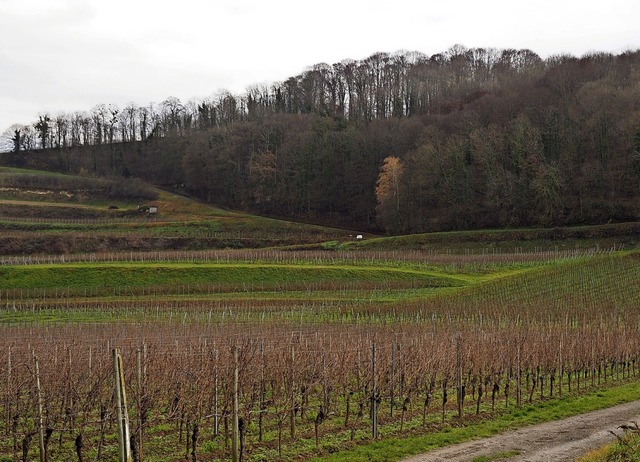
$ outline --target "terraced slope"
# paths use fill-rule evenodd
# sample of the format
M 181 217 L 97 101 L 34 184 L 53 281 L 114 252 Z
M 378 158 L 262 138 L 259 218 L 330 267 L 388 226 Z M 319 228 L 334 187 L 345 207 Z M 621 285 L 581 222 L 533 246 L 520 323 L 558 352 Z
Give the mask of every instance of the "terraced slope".
M 350 232 L 341 230 L 277 220 L 223 210 L 179 195 L 159 190 L 134 179 L 100 179 L 0 167 L 0 255 L 59 254 L 127 250 L 184 250 L 226 248 L 250 248 L 317 243 L 337 239 L 348 239 Z M 157 207 L 157 213 L 149 213 L 149 207 Z

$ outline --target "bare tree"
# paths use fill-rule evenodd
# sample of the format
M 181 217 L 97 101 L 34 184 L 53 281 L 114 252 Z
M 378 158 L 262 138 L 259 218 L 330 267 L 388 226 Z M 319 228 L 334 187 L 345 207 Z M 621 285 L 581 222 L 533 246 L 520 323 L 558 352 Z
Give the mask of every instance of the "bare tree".
M 178 97 L 169 97 L 161 103 L 162 113 L 161 115 L 163 127 L 167 135 L 168 134 L 180 134 L 183 126 L 182 119 L 185 109 Z
M 24 131 L 25 127 L 18 124 L 14 124 L 5 130 L 0 137 L 0 152 L 11 152 L 9 151 L 18 152 L 23 149 L 23 141 Z
M 133 102 L 131 102 L 123 109 L 122 116 L 120 122 L 122 137 L 122 141 L 135 141 L 137 136 L 137 131 L 139 110 L 137 105 Z
M 39 116 L 38 122 L 34 124 L 34 128 L 38 131 L 38 135 L 40 140 L 40 146 L 43 150 L 49 146 L 48 140 L 50 136 L 51 128 L 50 124 L 51 120 L 50 116 L 48 114 L 44 114 Z
M 56 116 L 54 128 L 55 128 L 56 147 L 60 148 L 67 147 L 70 123 L 67 114 L 61 113 Z

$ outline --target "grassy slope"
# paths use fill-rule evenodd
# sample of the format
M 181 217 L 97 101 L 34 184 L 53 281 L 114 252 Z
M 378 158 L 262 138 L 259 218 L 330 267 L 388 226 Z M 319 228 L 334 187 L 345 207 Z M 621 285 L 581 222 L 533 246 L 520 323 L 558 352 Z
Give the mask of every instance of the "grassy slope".
M 67 187 L 75 181 L 82 185 L 87 185 L 87 178 L 0 167 L 0 229 L 4 230 L 4 240 L 0 244 L 0 252 L 8 255 L 17 254 L 70 253 L 129 249 L 152 250 L 258 247 L 304 243 L 317 243 L 349 235 L 348 231 L 266 218 L 224 210 L 207 204 L 164 191 L 157 190 L 158 198 L 152 201 L 132 198 L 128 201 L 107 199 L 101 192 L 84 190 L 71 197 Z M 12 188 L 12 176 L 28 176 L 30 185 L 38 184 L 38 178 L 42 178 L 43 188 L 30 187 Z M 160 213 L 153 215 L 137 212 L 140 203 L 157 205 Z
M 372 250 L 416 249 L 437 251 L 443 249 L 456 253 L 474 252 L 483 253 L 550 251 L 564 251 L 578 249 L 628 249 L 637 247 L 640 242 L 640 223 L 622 223 L 605 225 L 547 229 L 541 228 L 519 229 L 483 230 L 420 234 L 370 239 L 355 243 L 346 243 L 347 247 Z
M 111 264 L 98 264 L 32 265 L 28 266 L 0 267 L 0 288 L 11 288 L 26 289 L 64 287 L 76 288 L 87 287 L 113 286 L 128 287 L 173 284 L 177 285 L 218 283 L 259 284 L 312 283 L 332 281 L 338 283 L 368 281 L 383 283 L 411 279 L 418 285 L 433 287 L 449 287 L 463 284 L 463 282 L 450 276 L 407 269 L 376 267 L 313 265 L 295 265 L 244 263 L 115 263 Z

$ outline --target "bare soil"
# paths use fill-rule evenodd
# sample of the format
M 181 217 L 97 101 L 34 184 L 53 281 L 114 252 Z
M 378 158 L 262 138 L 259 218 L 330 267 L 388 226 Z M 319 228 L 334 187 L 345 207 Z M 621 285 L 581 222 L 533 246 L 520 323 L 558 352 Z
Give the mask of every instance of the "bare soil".
M 531 426 L 501 434 L 497 436 L 463 443 L 435 450 L 405 459 L 401 462 L 432 462 L 443 461 L 452 462 L 473 461 L 476 457 L 485 456 L 489 457 L 510 451 L 516 451 L 518 455 L 496 460 L 539 462 L 551 462 L 574 461 L 587 452 L 616 439 L 612 432 L 620 436 L 624 431 L 619 426 L 635 421 L 640 423 L 640 400 L 613 407 L 578 415 L 565 419 Z

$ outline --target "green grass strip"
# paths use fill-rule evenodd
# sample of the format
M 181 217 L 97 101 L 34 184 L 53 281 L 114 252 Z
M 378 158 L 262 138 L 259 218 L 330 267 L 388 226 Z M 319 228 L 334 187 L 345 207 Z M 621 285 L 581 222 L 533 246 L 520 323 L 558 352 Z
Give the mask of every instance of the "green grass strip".
M 0 289 L 23 289 L 34 288 L 127 287 L 170 284 L 197 284 L 220 283 L 251 284 L 274 283 L 312 283 L 333 281 L 337 283 L 365 281 L 400 281 L 413 280 L 431 287 L 448 287 L 465 285 L 463 281 L 448 275 L 405 269 L 378 267 L 257 264 L 165 264 L 115 263 L 95 265 L 84 264 L 16 266 L 0 268 Z
M 434 449 L 475 439 L 490 437 L 502 432 L 544 422 L 561 419 L 575 415 L 609 407 L 638 399 L 640 398 L 640 391 L 637 381 L 623 385 L 594 391 L 588 394 L 577 396 L 573 395 L 551 400 L 534 405 L 529 405 L 498 416 L 492 419 L 458 427 L 446 427 L 441 430 L 422 436 L 407 438 L 389 438 L 329 455 L 314 457 L 310 462 L 391 462 Z

